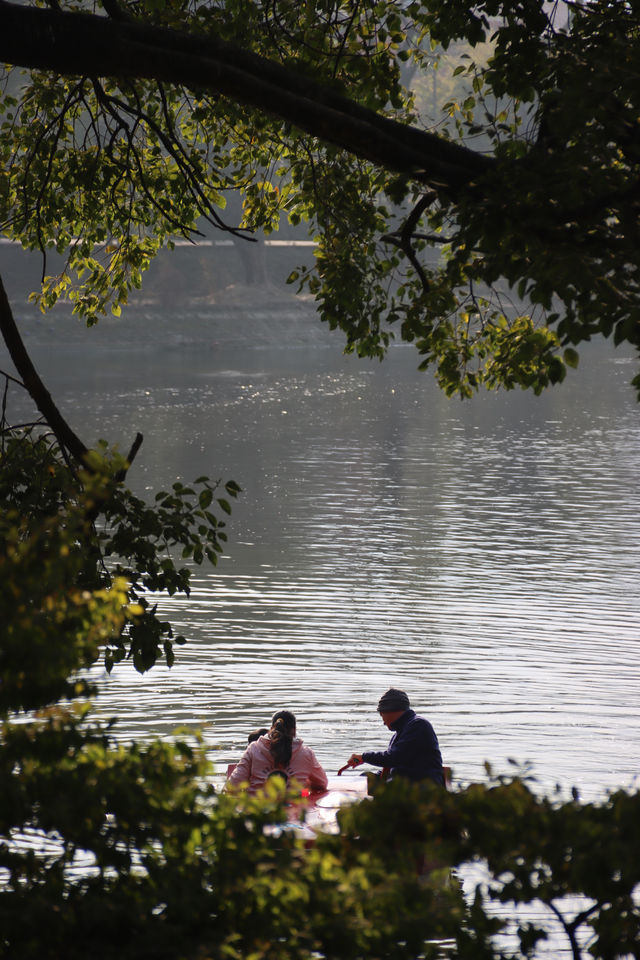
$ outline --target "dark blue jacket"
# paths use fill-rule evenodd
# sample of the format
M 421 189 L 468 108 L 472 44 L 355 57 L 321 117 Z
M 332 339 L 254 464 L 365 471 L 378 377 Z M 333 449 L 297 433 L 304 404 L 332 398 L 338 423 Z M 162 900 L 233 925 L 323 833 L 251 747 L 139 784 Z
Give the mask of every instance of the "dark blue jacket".
M 424 718 L 417 716 L 414 710 L 408 709 L 390 727 L 394 732 L 386 752 L 368 752 L 362 753 L 363 762 L 390 769 L 390 779 L 399 776 L 415 781 L 429 779 L 444 786 L 444 778 L 441 754 L 436 734 L 430 722 Z

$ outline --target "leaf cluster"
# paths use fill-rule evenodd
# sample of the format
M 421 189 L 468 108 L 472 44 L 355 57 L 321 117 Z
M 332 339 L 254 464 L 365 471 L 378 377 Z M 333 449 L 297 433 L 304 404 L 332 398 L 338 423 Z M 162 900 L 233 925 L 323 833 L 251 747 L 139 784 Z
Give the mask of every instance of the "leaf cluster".
M 227 516 L 231 511 L 230 502 L 241 490 L 233 480 L 224 484 L 222 497 L 217 495 L 220 484 L 201 476 L 192 487 L 176 482 L 171 492 L 160 492 L 151 506 L 132 493 L 121 480 L 126 461 L 103 444 L 88 453 L 80 470 L 65 461 L 55 441 L 37 429 L 5 430 L 0 458 L 1 562 L 6 570 L 3 581 L 5 610 L 16 610 L 0 654 L 7 671 L 0 695 L 9 696 L 12 677 L 22 702 L 9 701 L 13 709 L 32 707 L 61 664 L 78 655 L 74 645 L 56 644 L 53 639 L 69 619 L 71 635 L 84 636 L 82 661 L 85 668 L 103 652 L 107 671 L 117 662 L 129 658 L 141 673 L 163 657 L 170 667 L 174 661 L 173 643 L 185 643 L 158 611 L 158 598 L 163 594 L 189 593 L 192 564 L 216 563 L 226 541 L 225 523 L 215 511 Z M 88 631 L 89 617 L 95 616 L 93 596 L 96 589 L 115 599 L 120 616 Z M 46 702 L 54 702 L 65 694 L 67 680 L 55 681 Z M 32 633 L 40 645 L 41 653 L 31 660 L 23 641 Z M 76 589 L 73 601 L 68 599 L 63 572 Z M 82 616 L 78 625 L 73 627 L 75 613 Z
M 310 137 L 284 119 L 277 94 L 268 110 L 254 110 L 228 96 L 147 79 L 116 80 L 56 76 L 31 70 L 21 87 L 13 80 L 2 103 L 0 218 L 5 234 L 33 249 L 65 255 L 64 267 L 44 277 L 37 299 L 45 309 L 64 297 L 91 323 L 109 307 L 118 312 L 158 250 L 179 235 L 194 237 L 204 217 L 221 229 L 272 232 L 285 217 L 294 225 L 307 224 L 318 245 L 315 270 L 295 272 L 315 297 L 322 319 L 345 333 L 347 350 L 382 358 L 394 335 L 417 345 L 423 367 L 433 368 L 445 391 L 468 396 L 481 386 L 540 390 L 560 381 L 577 361 L 576 347 L 597 335 L 638 347 L 638 159 L 636 131 L 640 109 L 636 64 L 639 27 L 634 4 L 599 2 L 571 6 L 570 18 L 530 0 L 515 5 L 489 0 L 470 8 L 465 2 L 297 3 L 286 0 L 276 3 L 174 4 L 132 0 L 118 9 L 134 22 L 220 41 L 221 69 L 233 66 L 234 50 L 261 58 L 266 82 L 282 66 L 301 82 L 320 81 L 308 95 L 320 107 L 340 93 L 346 151 L 322 142 L 322 129 Z M 422 169 L 401 176 L 389 165 L 368 162 L 368 138 L 348 130 L 364 116 L 399 118 L 408 134 L 421 128 L 414 95 L 403 80 L 420 90 L 420 76 L 434 77 L 439 50 L 457 51 L 454 92 L 430 118 L 432 154 L 445 158 L 428 177 Z M 243 215 L 239 224 L 227 225 L 220 217 L 231 189 L 243 195 Z M 469 148 L 447 160 L 446 144 L 452 139 Z
M 299 796 L 273 785 L 264 797 L 214 793 L 205 749 L 195 733 L 177 733 L 175 739 L 128 745 L 117 742 L 111 729 L 91 720 L 86 701 L 92 690 L 87 671 L 101 645 L 118 635 L 126 618 L 135 616 L 124 581 L 78 589 L 79 541 L 86 535 L 87 503 L 80 497 L 58 519 L 21 527 L 14 516 L 0 564 L 1 670 L 0 749 L 0 956 L 45 960 L 56 957 L 139 958 L 271 958 L 286 960 L 438 957 L 444 941 L 452 957 L 498 959 L 508 920 L 495 905 L 541 904 L 559 928 L 575 958 L 581 934 L 592 932 L 590 956 L 604 960 L 622 955 L 639 956 L 639 906 L 634 894 L 640 882 L 640 794 L 620 791 L 597 805 L 537 796 L 523 778 L 496 778 L 449 793 L 435 786 L 394 783 L 379 786 L 372 798 L 339 812 L 340 833 L 319 835 L 311 850 L 289 818 L 305 814 Z M 547 923 L 516 920 L 517 957 L 525 958 L 547 935 Z M 471 899 L 462 897 L 457 877 L 484 864 L 485 877 Z M 96 499 L 104 492 L 97 481 L 86 493 Z M 57 696 L 73 701 L 67 708 L 53 701 Z
M 552 946 L 579 958 L 578 942 L 590 934 L 590 957 L 638 956 L 638 905 L 633 896 L 638 883 L 638 794 L 616 793 L 599 806 L 539 798 L 518 778 L 473 785 L 453 793 L 395 783 L 376 791 L 374 798 L 342 810 L 338 835 L 320 835 L 310 849 L 286 819 L 300 798 L 272 787 L 264 796 L 215 795 L 207 784 L 208 769 L 202 748 L 186 740 L 126 748 L 114 744 L 107 733 L 70 712 L 55 709 L 32 724 L 1 728 L 0 757 L 6 790 L 0 800 L 0 833 L 12 841 L 0 847 L 0 865 L 5 881 L 0 894 L 0 953 L 19 945 L 23 957 L 79 957 L 90 948 L 96 957 L 221 958 L 272 957 L 282 960 L 389 958 L 441 957 L 445 943 L 448 956 L 499 960 L 510 925 L 510 957 L 527 958 L 552 934 Z M 535 905 L 536 920 L 517 919 L 512 929 L 515 906 Z M 475 890 L 466 879 L 467 897 L 461 897 L 459 876 L 480 874 Z
M 597 959 L 640 954 L 640 909 L 637 898 L 640 875 L 638 867 L 640 793 L 617 791 L 598 804 L 581 803 L 576 791 L 571 799 L 540 796 L 522 776 L 494 778 L 489 769 L 489 780 L 449 793 L 394 784 L 376 790 L 374 804 L 365 804 L 344 810 L 340 817 L 344 845 L 348 847 L 364 836 L 392 872 L 400 848 L 407 856 L 425 856 L 435 878 L 452 865 L 466 879 L 467 908 L 456 924 L 456 957 L 502 957 L 500 943 L 508 944 L 509 956 L 530 957 L 545 942 L 557 952 L 565 951 L 577 960 L 583 956 L 581 944 L 588 940 L 588 955 Z M 534 919 L 518 907 L 535 907 Z

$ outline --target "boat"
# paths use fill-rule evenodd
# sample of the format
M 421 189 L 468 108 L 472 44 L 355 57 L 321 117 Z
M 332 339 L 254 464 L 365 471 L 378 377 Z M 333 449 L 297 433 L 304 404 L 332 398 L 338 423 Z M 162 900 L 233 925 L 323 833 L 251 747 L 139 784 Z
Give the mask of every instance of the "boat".
M 369 789 L 369 776 L 365 773 L 342 776 L 343 772 L 348 769 L 348 765 L 340 770 L 336 776 L 329 777 L 326 790 L 317 792 L 303 787 L 300 792 L 300 799 L 295 799 L 287 805 L 289 816 L 285 823 L 273 825 L 267 828 L 268 835 L 279 836 L 285 831 L 292 831 L 301 836 L 307 845 L 312 845 L 319 833 L 337 834 L 339 830 L 337 814 L 340 807 L 364 800 L 371 796 Z M 444 767 L 445 787 L 451 789 L 451 767 Z M 231 763 L 226 770 L 228 778 L 236 765 Z

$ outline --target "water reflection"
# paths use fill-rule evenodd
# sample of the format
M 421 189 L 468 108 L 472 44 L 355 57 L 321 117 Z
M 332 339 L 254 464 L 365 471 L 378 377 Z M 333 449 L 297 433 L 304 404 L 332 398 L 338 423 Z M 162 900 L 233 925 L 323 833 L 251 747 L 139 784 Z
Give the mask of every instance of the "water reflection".
M 640 520 L 638 408 L 628 384 L 632 365 L 602 350 L 573 382 L 538 399 L 519 394 L 479 398 L 469 405 L 447 400 L 416 367 L 415 353 L 398 347 L 382 366 L 340 357 L 339 347 L 310 349 L 110 353 L 98 364 L 42 356 L 40 366 L 82 438 L 110 437 L 126 449 L 137 429 L 146 440 L 130 480 L 138 491 L 205 473 L 237 480 L 245 491 L 230 523 L 230 552 L 217 571 L 197 571 L 193 596 L 164 604 L 189 640 L 172 671 L 160 668 L 141 678 L 124 666 L 101 684 L 100 711 L 118 716 L 122 738 L 163 734 L 180 723 L 201 724 L 221 769 L 243 749 L 247 732 L 284 705 L 300 714 L 300 730 L 330 771 L 339 768 L 351 751 L 386 743 L 387 734 L 373 711 L 380 692 L 391 684 L 403 687 L 437 727 L 446 760 L 462 781 L 482 777 L 485 759 L 504 771 L 510 757 L 531 761 L 543 785 L 578 784 L 586 797 L 631 782 L 637 771 Z

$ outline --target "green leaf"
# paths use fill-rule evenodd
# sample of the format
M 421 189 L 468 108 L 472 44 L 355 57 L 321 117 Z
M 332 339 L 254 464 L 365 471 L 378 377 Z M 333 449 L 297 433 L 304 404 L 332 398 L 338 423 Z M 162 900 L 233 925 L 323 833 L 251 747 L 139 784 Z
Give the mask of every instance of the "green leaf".
M 213 498 L 213 494 L 210 489 L 206 489 L 201 491 L 199 495 L 199 505 L 201 509 L 206 510 L 212 502 Z
M 579 357 L 578 352 L 571 348 L 566 348 L 563 353 L 564 362 L 568 366 L 572 368 L 577 368 L 579 363 Z

